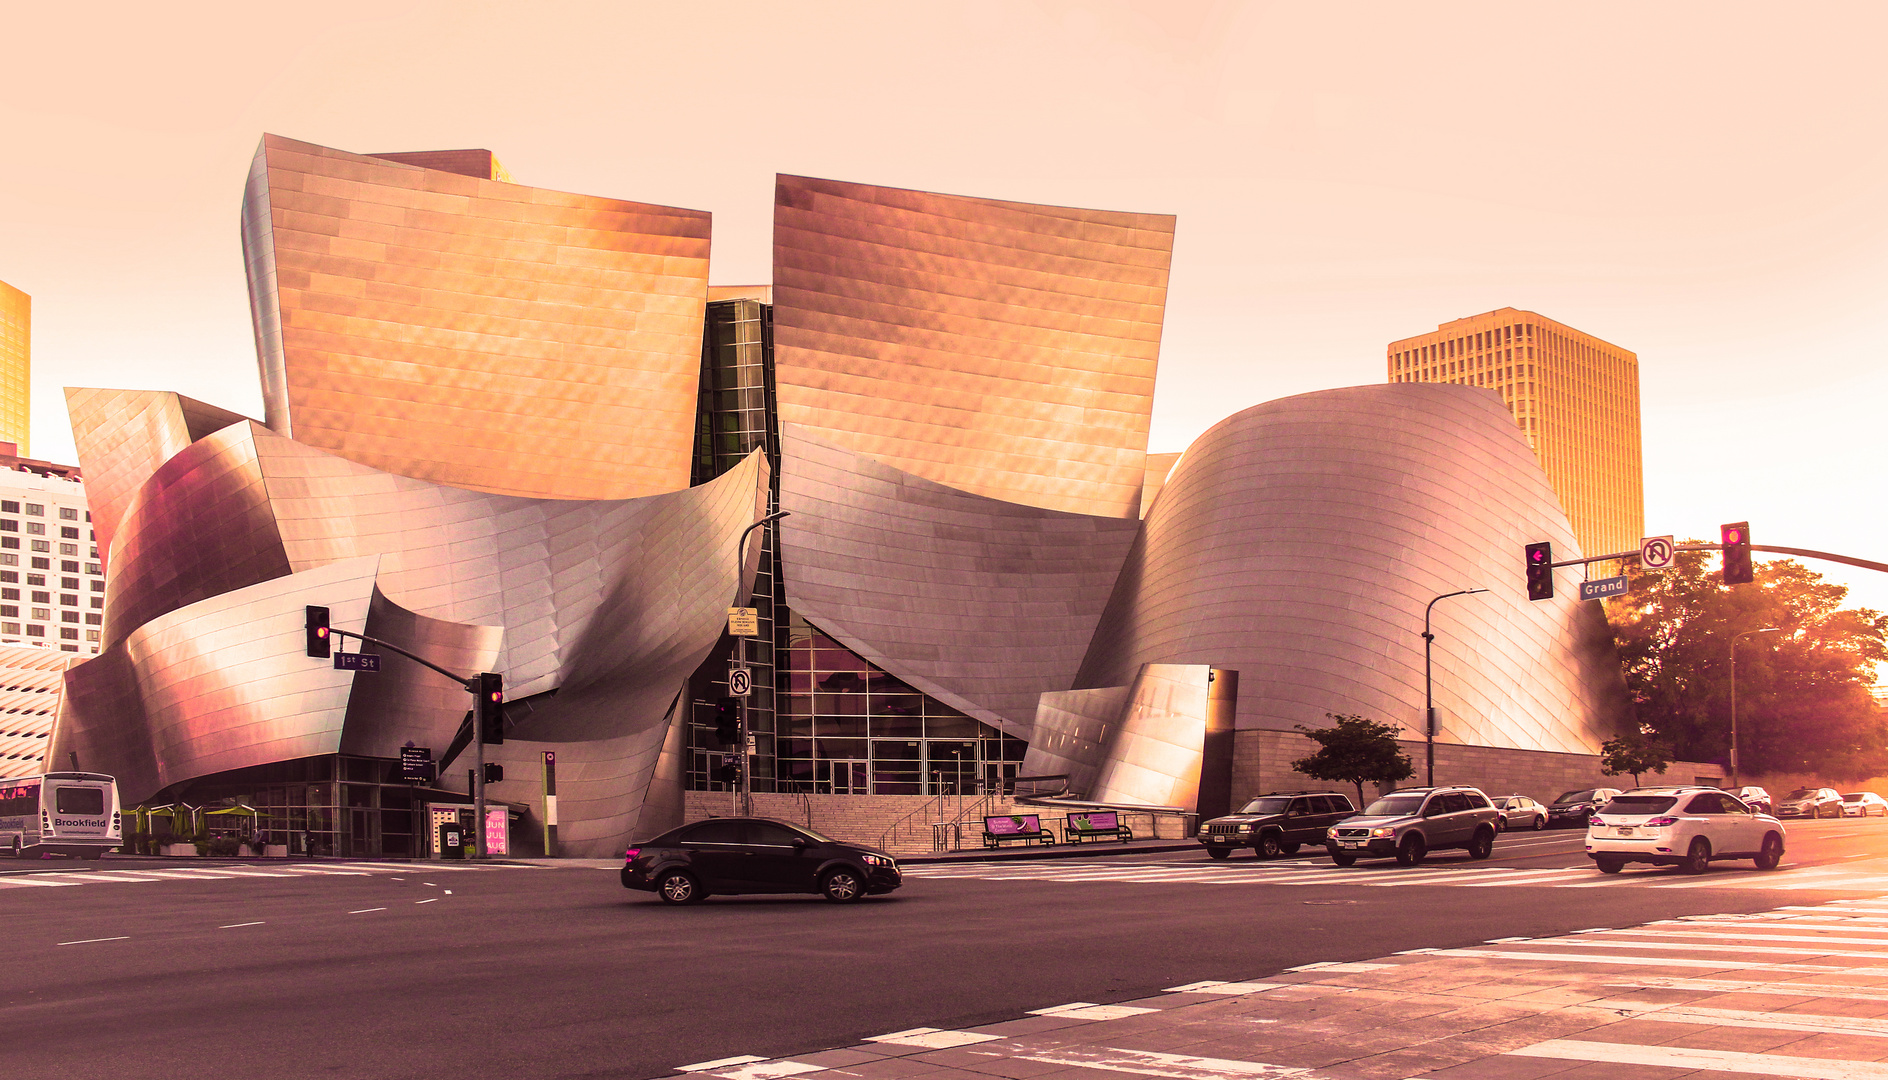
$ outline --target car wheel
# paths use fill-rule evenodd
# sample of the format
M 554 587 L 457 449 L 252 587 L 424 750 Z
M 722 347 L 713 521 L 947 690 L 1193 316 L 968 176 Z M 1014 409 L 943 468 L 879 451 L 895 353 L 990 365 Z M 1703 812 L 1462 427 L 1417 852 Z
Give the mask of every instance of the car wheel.
M 1406 836 L 1397 849 L 1396 858 L 1399 865 L 1406 866 L 1413 866 L 1422 862 L 1426 855 L 1426 842 L 1422 836 L 1412 832 Z
M 690 874 L 680 871 L 670 871 L 659 877 L 656 882 L 656 893 L 663 902 L 678 905 L 690 904 L 699 901 L 704 895 L 698 883 Z
M 1489 858 L 1492 854 L 1495 836 L 1491 830 L 1482 829 L 1477 831 L 1468 848 L 1469 853 L 1472 859 L 1480 860 Z
M 866 893 L 864 881 L 857 872 L 849 868 L 842 867 L 828 872 L 820 881 L 820 893 L 829 901 L 837 903 L 852 903 L 863 899 Z
M 1357 859 L 1355 855 L 1347 853 L 1333 853 L 1331 857 L 1334 864 L 1339 867 L 1351 867 L 1356 863 Z
M 1210 846 L 1205 849 L 1211 859 L 1218 860 L 1226 860 L 1230 855 L 1232 850 L 1228 847 L 1218 846 Z
M 1625 864 L 1622 859 L 1609 857 L 1595 859 L 1596 868 L 1601 872 L 1607 874 L 1617 874 L 1621 872 Z
M 1711 850 L 1709 842 L 1703 836 L 1693 839 L 1684 860 L 1680 865 L 1681 871 L 1688 874 L 1703 874 L 1708 870 Z
M 1273 831 L 1261 835 L 1257 843 L 1256 852 L 1258 859 L 1274 859 L 1279 857 L 1282 853 L 1279 835 Z
M 1297 854 L 1301 848 L 1300 843 L 1290 842 L 1280 844 L 1280 850 L 1284 855 L 1289 856 Z
M 1767 833 L 1763 841 L 1760 853 L 1755 857 L 1754 862 L 1757 869 L 1762 870 L 1773 870 L 1779 865 L 1783 854 L 1783 844 L 1782 839 L 1777 833 Z
M 1535 831 L 1541 831 L 1545 829 L 1547 825 L 1545 815 L 1537 815 L 1533 827 Z

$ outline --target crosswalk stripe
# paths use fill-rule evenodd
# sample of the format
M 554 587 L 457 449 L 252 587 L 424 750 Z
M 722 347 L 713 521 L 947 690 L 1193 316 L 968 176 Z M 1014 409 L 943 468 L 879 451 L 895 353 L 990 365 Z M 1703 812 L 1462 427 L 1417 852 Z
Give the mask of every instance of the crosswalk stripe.
M 1510 1055 L 1564 1060 L 1745 1073 L 1794 1080 L 1888 1080 L 1888 1064 L 1768 1054 L 1556 1039 L 1509 1052 Z
M 1784 963 L 1758 963 L 1724 960 L 1697 960 L 1681 958 L 1632 956 L 1599 956 L 1559 953 L 1529 952 L 1514 950 L 1438 949 L 1427 953 L 1431 955 L 1560 963 L 1608 964 L 1627 966 L 1653 966 L 1699 968 L 1713 970 L 1735 969 L 1811 973 L 1888 974 L 1888 967 L 1851 967 L 1824 965 Z

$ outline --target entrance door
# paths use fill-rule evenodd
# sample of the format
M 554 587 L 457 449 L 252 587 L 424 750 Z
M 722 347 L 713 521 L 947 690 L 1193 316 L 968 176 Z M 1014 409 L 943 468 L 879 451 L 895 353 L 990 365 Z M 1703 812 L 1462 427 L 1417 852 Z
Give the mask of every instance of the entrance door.
M 860 759 L 835 759 L 829 762 L 833 794 L 869 794 L 867 761 Z

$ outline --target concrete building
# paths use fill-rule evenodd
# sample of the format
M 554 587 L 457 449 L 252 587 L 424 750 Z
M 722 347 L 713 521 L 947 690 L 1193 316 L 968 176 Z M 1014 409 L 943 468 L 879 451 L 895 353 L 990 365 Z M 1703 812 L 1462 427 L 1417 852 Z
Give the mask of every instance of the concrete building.
M 106 601 L 104 569 L 88 506 L 87 493 L 78 468 L 18 456 L 12 444 L 0 443 L 0 645 L 24 645 L 90 657 L 100 651 Z
M 1514 416 L 1572 523 L 1575 539 L 1583 555 L 1636 550 L 1645 529 L 1638 364 L 1636 354 L 1533 312 L 1504 308 L 1443 324 L 1434 332 L 1392 342 L 1386 350 L 1389 382 L 1440 382 L 1480 387 L 1498 395 Z
M 31 299 L 29 295 L 0 280 L 0 442 L 12 442 L 21 454 L 30 453 Z

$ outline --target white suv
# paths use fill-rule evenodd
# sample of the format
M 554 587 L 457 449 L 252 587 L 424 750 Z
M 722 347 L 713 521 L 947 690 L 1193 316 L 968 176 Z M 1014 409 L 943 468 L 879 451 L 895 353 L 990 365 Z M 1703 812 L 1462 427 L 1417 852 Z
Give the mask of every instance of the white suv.
M 1733 796 L 1716 788 L 1690 787 L 1637 788 L 1614 796 L 1590 819 L 1585 851 L 1603 873 L 1619 873 L 1628 861 L 1680 866 L 1687 873 L 1703 873 L 1713 859 L 1753 859 L 1759 870 L 1775 869 L 1784 853 L 1784 827 L 1776 818 L 1755 812 Z

